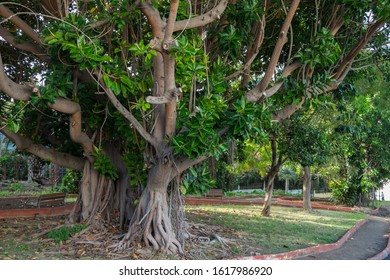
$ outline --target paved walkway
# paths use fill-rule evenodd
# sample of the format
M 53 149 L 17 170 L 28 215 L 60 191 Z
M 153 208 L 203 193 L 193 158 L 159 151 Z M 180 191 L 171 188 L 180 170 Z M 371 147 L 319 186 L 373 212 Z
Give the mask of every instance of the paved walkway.
M 366 260 L 376 255 L 384 250 L 388 245 L 388 235 L 390 227 L 390 218 L 370 216 L 367 222 L 362 225 L 340 248 L 332 251 L 319 253 L 315 254 L 311 254 L 305 257 L 296 258 L 300 260 Z

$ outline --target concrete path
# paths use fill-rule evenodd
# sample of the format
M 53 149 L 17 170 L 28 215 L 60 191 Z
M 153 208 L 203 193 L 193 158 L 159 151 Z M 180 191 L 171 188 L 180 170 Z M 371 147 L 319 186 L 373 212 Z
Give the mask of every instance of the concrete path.
M 300 260 L 366 260 L 385 250 L 388 244 L 388 236 L 390 225 L 390 219 L 384 217 L 370 216 L 367 222 L 360 226 L 358 230 L 338 249 L 331 251 L 314 254 L 311 254 L 305 257 L 296 258 Z

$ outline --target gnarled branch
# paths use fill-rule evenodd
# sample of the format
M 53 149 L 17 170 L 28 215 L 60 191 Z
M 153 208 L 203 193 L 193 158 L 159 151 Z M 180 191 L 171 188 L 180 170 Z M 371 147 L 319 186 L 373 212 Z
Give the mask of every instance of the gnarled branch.
M 5 29 L 0 27 L 0 37 L 1 37 L 10 44 L 17 48 L 17 49 L 31 53 L 38 57 L 39 59 L 44 60 L 44 57 L 46 53 L 42 48 L 30 42 L 26 42 L 26 41 L 22 42 L 16 39 L 14 35 L 13 35 Z
M 79 104 L 69 100 L 62 98 L 56 98 L 55 102 L 48 104 L 51 108 L 60 112 L 65 113 L 70 115 L 70 136 L 72 140 L 76 143 L 81 144 L 87 157 L 94 151 L 94 146 L 92 140 L 82 131 L 81 124 L 81 108 Z M 0 90 L 2 91 L 10 97 L 18 100 L 22 100 L 26 101 L 30 99 L 33 93 L 40 90 L 37 88 L 31 88 L 30 86 L 17 84 L 10 79 L 8 77 L 4 71 L 4 67 L 0 53 Z
M 213 22 L 214 21 L 219 19 L 222 14 L 225 10 L 229 1 L 227 0 L 222 0 L 218 5 L 209 11 L 203 14 L 193 18 L 186 20 L 177 21 L 174 26 L 174 31 L 178 31 L 195 28 L 204 26 Z
M 280 56 L 283 47 L 287 41 L 287 33 L 297 9 L 300 2 L 300 0 L 293 0 L 282 27 L 276 44 L 269 64 L 265 75 L 261 81 L 256 88 L 260 93 L 266 89 L 270 82 Z
M 85 161 L 85 159 L 78 157 L 65 153 L 59 152 L 54 150 L 38 144 L 34 144 L 33 141 L 20 134 L 14 132 L 10 130 L 5 126 L 1 126 L 0 131 L 10 140 L 15 144 L 18 150 L 25 151 L 36 156 L 40 158 L 60 165 L 66 168 L 69 168 L 73 170 L 82 171 Z M 0 117 L 0 122 L 4 121 Z
M 4 17 L 4 18 L 9 20 L 22 30 L 26 35 L 37 43 L 42 45 L 42 40 L 32 27 L 25 22 L 13 12 L 5 6 L 1 4 L 0 5 L 0 16 Z

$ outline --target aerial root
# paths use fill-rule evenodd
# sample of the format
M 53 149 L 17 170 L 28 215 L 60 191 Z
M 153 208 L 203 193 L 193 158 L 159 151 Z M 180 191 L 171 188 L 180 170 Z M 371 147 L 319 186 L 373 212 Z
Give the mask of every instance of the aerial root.
M 146 246 L 151 246 L 156 250 L 165 253 L 183 253 L 182 247 L 174 234 L 169 215 L 168 214 L 168 207 L 165 196 L 161 192 L 150 191 L 149 195 L 144 199 L 141 198 L 139 205 L 137 207 L 134 220 L 132 220 L 128 232 L 123 239 L 117 246 L 118 251 L 130 248 L 133 244 L 142 240 Z

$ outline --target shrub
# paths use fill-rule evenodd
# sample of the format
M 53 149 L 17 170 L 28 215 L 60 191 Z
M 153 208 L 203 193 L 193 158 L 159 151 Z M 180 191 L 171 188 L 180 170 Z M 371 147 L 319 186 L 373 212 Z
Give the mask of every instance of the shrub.
M 355 205 L 357 201 L 358 196 L 357 189 L 355 188 L 349 187 L 347 181 L 343 179 L 344 180 L 336 181 L 331 181 L 329 184 L 330 189 L 332 193 L 332 196 L 337 202 L 351 206 Z
M 75 194 L 79 192 L 79 185 L 81 178 L 81 173 L 73 170 L 67 169 L 65 175 L 62 180 L 61 186 L 57 186 L 56 190 L 62 192 L 71 193 Z
M 15 182 L 13 184 L 12 182 L 9 186 L 9 188 L 13 191 L 21 191 L 23 189 L 23 185 L 21 183 Z

